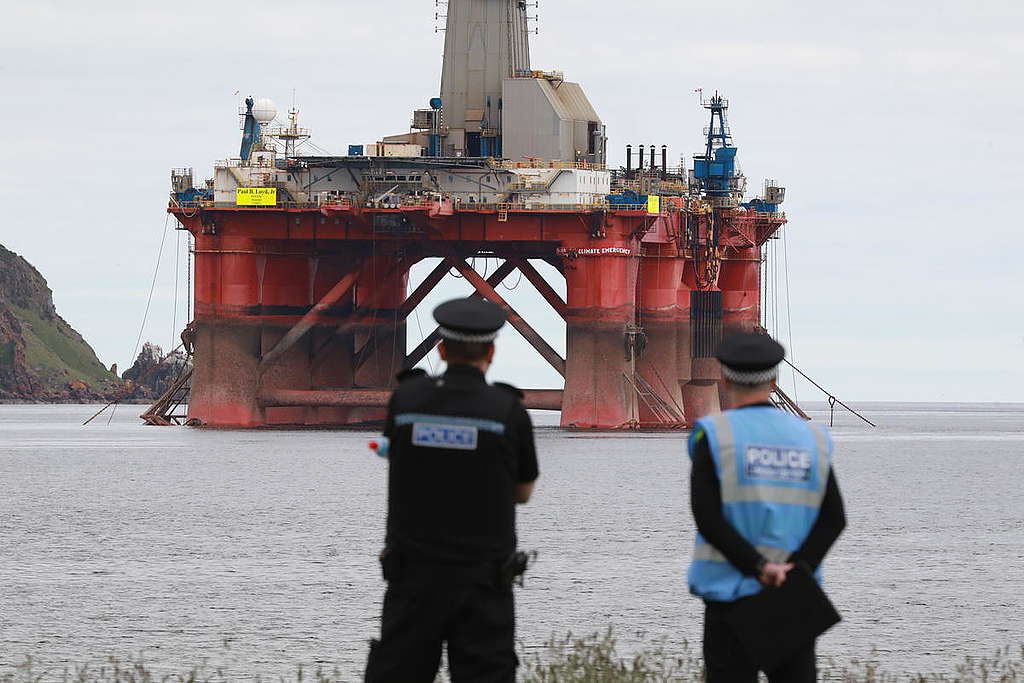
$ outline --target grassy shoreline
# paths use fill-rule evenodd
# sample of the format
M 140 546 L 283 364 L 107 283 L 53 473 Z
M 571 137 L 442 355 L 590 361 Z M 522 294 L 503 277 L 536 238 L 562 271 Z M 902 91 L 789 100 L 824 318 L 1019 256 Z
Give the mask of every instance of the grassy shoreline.
M 685 642 L 669 645 L 667 638 L 656 639 L 651 646 L 630 656 L 620 655 L 613 629 L 580 638 L 570 634 L 551 637 L 539 651 L 522 655 L 518 679 L 524 683 L 683 683 L 704 681 L 699 647 Z M 224 683 L 237 680 L 255 680 L 248 676 L 235 677 L 225 666 L 207 662 L 169 673 L 164 666 L 152 666 L 141 655 L 128 661 L 112 658 L 58 670 L 42 668 L 30 658 L 8 670 L 0 669 L 0 683 Z M 913 683 L 1024 683 L 1024 644 L 994 650 L 991 654 L 966 658 L 948 672 L 890 673 L 870 658 L 840 660 L 819 656 L 819 680 L 849 683 L 894 683 L 906 681 Z M 357 679 L 340 674 L 336 669 L 300 666 L 289 674 L 263 680 L 285 683 L 351 683 Z

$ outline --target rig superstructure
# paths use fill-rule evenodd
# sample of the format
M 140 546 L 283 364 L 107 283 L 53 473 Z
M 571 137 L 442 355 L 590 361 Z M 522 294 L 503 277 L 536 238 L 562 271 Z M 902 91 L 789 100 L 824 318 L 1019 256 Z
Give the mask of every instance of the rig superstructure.
M 607 130 L 580 86 L 558 73 L 531 68 L 527 5 L 520 0 L 449 0 L 440 95 L 413 113 L 410 132 L 351 147 L 344 156 L 301 156 L 295 150 L 310 132 L 299 128 L 294 108 L 285 127 L 271 127 L 277 112 L 269 101 L 248 99 L 240 156 L 216 164 L 213 178 L 197 189 L 190 169 L 173 170 L 170 211 L 195 238 L 195 319 L 188 329 L 195 354 L 188 415 L 194 422 L 222 426 L 341 425 L 380 419 L 397 370 L 419 364 L 440 339 L 432 332 L 415 349 L 406 349 L 406 318 L 453 268 L 481 295 L 508 308 L 511 323 L 564 380 L 562 388 L 526 390 L 527 407 L 561 410 L 561 426 L 580 428 L 681 428 L 719 406 L 719 369 L 711 355 L 725 328 L 755 328 L 760 324 L 762 247 L 787 220 L 779 210 L 785 190 L 769 180 L 761 197 L 747 202 L 726 115 L 729 103 L 718 94 L 701 102 L 711 115 L 704 149 L 689 168 L 669 166 L 667 147 L 627 146 L 625 168 L 607 169 Z M 518 269 L 567 324 L 564 358 L 499 295 L 496 286 Z M 566 278 L 564 300 L 530 262 L 547 262 Z M 424 281 L 409 292 L 409 268 L 425 259 L 440 259 Z M 474 255 L 504 260 L 486 279 L 469 266 Z

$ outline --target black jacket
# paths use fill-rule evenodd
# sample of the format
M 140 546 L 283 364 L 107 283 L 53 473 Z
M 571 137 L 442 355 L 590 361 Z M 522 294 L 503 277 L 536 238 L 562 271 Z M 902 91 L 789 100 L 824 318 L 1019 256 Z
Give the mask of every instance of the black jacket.
M 502 560 L 515 550 L 515 486 L 533 481 L 539 476 L 531 421 L 521 402 L 521 393 L 506 385 L 488 385 L 479 369 L 453 364 L 442 377 L 431 377 L 420 371 L 405 373 L 390 402 L 384 433 L 390 439 L 387 549 L 413 561 L 471 564 Z

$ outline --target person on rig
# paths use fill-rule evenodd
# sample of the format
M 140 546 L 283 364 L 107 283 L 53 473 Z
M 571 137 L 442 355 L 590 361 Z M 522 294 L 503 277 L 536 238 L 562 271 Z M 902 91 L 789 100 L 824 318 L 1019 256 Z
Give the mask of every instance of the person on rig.
M 698 420 L 688 442 L 691 461 L 691 505 L 698 532 L 688 579 L 690 592 L 706 601 L 703 650 L 708 682 L 755 683 L 760 666 L 748 643 L 750 634 L 737 625 L 737 616 L 749 614 L 750 601 L 761 592 L 783 586 L 792 572 L 808 572 L 820 580 L 818 571 L 824 557 L 846 525 L 844 505 L 831 463 L 832 443 L 827 430 L 776 408 L 770 400 L 784 348 L 766 334 L 738 333 L 725 339 L 716 353 L 733 409 Z M 812 682 L 816 680 L 815 634 L 793 634 L 788 639 L 788 651 L 779 654 L 780 662 L 765 671 L 770 682 Z M 787 640 L 787 634 L 761 632 L 755 636 L 763 640 Z
M 495 354 L 494 340 L 507 319 L 504 309 L 493 303 L 474 297 L 442 303 L 434 312 L 442 339 L 439 350 L 448 370 L 438 378 L 417 369 L 399 374 L 400 383 L 389 403 L 384 432 L 388 440 L 389 475 L 386 543 L 380 559 L 387 586 L 383 604 L 380 640 L 372 640 L 365 678 L 368 683 L 433 683 L 440 663 L 442 644 L 446 642 L 452 682 L 483 681 L 513 683 L 518 661 L 515 653 L 513 582 L 526 569 L 527 555 L 516 550 L 515 507 L 529 500 L 539 473 L 531 420 L 523 406 L 521 392 L 508 385 L 484 381 Z

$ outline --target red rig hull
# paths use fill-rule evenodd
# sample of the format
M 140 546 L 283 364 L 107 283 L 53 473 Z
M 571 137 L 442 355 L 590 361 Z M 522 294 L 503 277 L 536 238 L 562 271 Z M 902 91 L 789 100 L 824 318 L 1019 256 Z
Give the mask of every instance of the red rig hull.
M 188 417 L 205 425 L 235 427 L 351 425 L 381 419 L 396 372 L 420 362 L 439 340 L 435 332 L 415 349 L 406 349 L 406 318 L 450 269 L 458 270 L 480 295 L 507 306 L 512 324 L 564 379 L 564 387 L 526 392 L 527 407 L 560 410 L 562 427 L 585 429 L 683 428 L 720 407 L 718 366 L 711 355 L 723 332 L 759 326 L 761 246 L 786 222 L 783 214 L 707 207 L 682 198 L 665 198 L 659 213 L 650 213 L 645 206 L 531 210 L 435 201 L 388 209 L 363 209 L 344 204 L 291 208 L 173 207 L 169 210 L 195 238 L 194 364 Z M 566 358 L 562 358 L 494 288 L 518 268 L 566 322 Z M 530 260 L 549 262 L 565 277 L 567 295 L 564 301 L 531 265 Z M 409 269 L 422 259 L 443 258 L 422 284 L 410 292 Z M 469 266 L 469 258 L 483 254 L 505 260 L 486 280 Z M 382 214 L 395 215 L 383 224 L 403 226 L 398 230 L 380 230 Z

